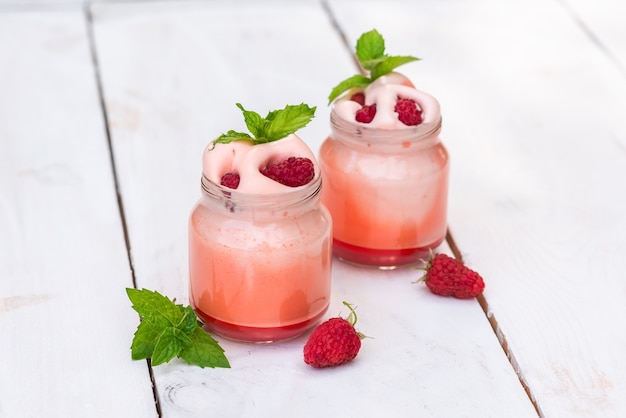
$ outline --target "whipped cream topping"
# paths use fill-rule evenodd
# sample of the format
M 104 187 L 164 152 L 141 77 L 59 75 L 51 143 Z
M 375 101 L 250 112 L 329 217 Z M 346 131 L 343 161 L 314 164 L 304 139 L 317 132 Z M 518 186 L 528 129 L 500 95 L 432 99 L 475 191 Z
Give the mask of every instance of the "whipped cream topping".
M 422 110 L 423 124 L 436 122 L 440 115 L 439 102 L 432 96 L 414 88 L 410 80 L 402 74 L 393 72 L 377 79 L 364 89 L 365 99 L 365 105 L 371 105 L 376 104 L 376 115 L 370 123 L 362 123 L 355 120 L 355 114 L 361 107 L 360 103 L 350 100 L 350 93 L 337 100 L 333 106 L 337 115 L 348 121 L 368 127 L 388 130 L 410 128 L 414 127 L 408 126 L 398 120 L 398 116 L 394 109 L 398 97 L 414 100 Z
M 219 185 L 223 175 L 230 172 L 237 172 L 241 179 L 236 192 L 255 194 L 276 194 L 291 191 L 297 188 L 284 185 L 265 176 L 259 171 L 269 164 L 283 160 L 292 156 L 309 158 L 313 162 L 315 170 L 315 178 L 319 177 L 319 170 L 316 158 L 308 146 L 296 134 L 292 134 L 277 141 L 254 145 L 247 141 L 235 141 L 228 144 L 216 144 L 215 148 L 210 150 L 211 145 L 208 146 L 203 155 L 203 175 L 214 183 Z

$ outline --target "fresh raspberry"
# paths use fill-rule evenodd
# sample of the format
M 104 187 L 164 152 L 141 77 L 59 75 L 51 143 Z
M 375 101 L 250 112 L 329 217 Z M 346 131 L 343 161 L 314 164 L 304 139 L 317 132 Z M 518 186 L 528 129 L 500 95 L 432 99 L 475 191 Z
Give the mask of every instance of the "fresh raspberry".
M 333 367 L 343 364 L 352 360 L 356 357 L 361 347 L 361 340 L 365 336 L 357 332 L 354 326 L 356 323 L 356 313 L 350 304 L 344 302 L 351 312 L 347 319 L 339 317 L 332 318 L 319 325 L 312 333 L 306 343 L 303 350 L 305 363 L 315 368 Z
M 268 164 L 268 166 L 262 169 L 261 173 L 267 177 L 280 183 L 292 187 L 296 187 L 304 185 L 310 182 L 314 177 L 315 172 L 313 163 L 309 158 L 303 157 L 290 157 L 285 160 L 275 163 Z
M 461 299 L 467 299 L 476 297 L 483 292 L 485 285 L 482 277 L 476 272 L 470 269 L 461 262 L 444 254 L 437 254 L 429 260 L 425 268 L 426 273 L 419 281 L 425 281 L 426 285 L 432 293 L 443 296 L 451 296 Z
M 240 181 L 240 177 L 238 173 L 234 172 L 231 172 L 227 173 L 222 176 L 220 184 L 223 186 L 233 189 L 237 189 L 239 185 Z
M 350 99 L 352 101 L 354 101 L 358 103 L 362 106 L 365 105 L 365 96 L 363 92 L 357 92 L 352 95 Z
M 371 123 L 371 122 L 376 114 L 376 104 L 371 105 L 364 105 L 356 112 L 355 116 L 355 120 L 359 122 L 366 123 Z
M 398 115 L 398 119 L 404 124 L 409 126 L 413 126 L 421 124 L 423 120 L 421 111 L 418 107 L 416 102 L 412 99 L 408 99 L 398 98 L 394 110 Z

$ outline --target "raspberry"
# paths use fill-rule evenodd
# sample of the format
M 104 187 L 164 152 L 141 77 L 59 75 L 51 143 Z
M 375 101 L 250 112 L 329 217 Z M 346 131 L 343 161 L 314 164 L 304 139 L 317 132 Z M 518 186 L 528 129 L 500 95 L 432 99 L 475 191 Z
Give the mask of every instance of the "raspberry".
M 376 104 L 371 105 L 365 105 L 360 108 L 355 115 L 355 120 L 359 122 L 366 123 L 371 123 L 371 122 L 376 114 Z
M 365 96 L 363 92 L 357 92 L 352 95 L 350 99 L 352 101 L 354 101 L 358 103 L 362 106 L 365 105 Z
M 419 125 L 423 122 L 421 111 L 418 107 L 415 101 L 411 99 L 398 98 L 394 110 L 398 115 L 399 120 L 406 125 L 411 126 Z
M 275 163 L 268 164 L 267 166 L 261 170 L 262 174 L 271 179 L 287 186 L 296 187 L 304 185 L 310 182 L 314 177 L 315 172 L 313 163 L 309 158 L 303 157 L 290 157 L 285 160 Z
M 470 269 L 459 261 L 444 254 L 438 254 L 429 260 L 425 268 L 426 273 L 419 281 L 425 281 L 426 285 L 432 293 L 443 296 L 452 296 L 456 298 L 463 299 L 473 298 L 482 293 L 485 286 L 483 279 L 478 273 Z
M 238 173 L 234 172 L 231 172 L 227 173 L 222 176 L 220 184 L 223 186 L 233 189 L 237 189 L 239 185 L 240 181 L 240 177 Z
M 361 347 L 361 339 L 365 337 L 356 331 L 354 326 L 356 323 L 356 313 L 350 304 L 343 302 L 352 311 L 347 319 L 339 317 L 332 318 L 319 325 L 310 336 L 305 345 L 303 350 L 305 363 L 315 368 L 333 367 L 343 364 L 352 360 L 356 357 Z

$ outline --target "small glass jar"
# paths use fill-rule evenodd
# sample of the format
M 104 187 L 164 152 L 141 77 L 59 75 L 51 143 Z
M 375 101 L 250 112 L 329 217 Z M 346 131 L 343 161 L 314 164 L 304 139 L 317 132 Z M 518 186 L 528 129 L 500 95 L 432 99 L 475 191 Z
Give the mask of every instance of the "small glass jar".
M 441 129 L 441 116 L 438 103 L 433 97 L 420 92 L 420 104 L 425 116 L 423 124 L 399 129 L 388 129 L 372 128 L 341 118 L 333 108 L 331 112 L 331 134 L 323 143 L 320 150 L 319 161 L 324 183 L 322 199 L 333 217 L 333 249 L 336 256 L 351 263 L 388 269 L 417 263 L 421 259 L 427 259 L 430 251 L 442 243 L 446 235 L 449 164 L 448 154 L 439 137 Z
M 320 200 L 321 178 L 319 174 L 313 181 L 292 191 L 276 194 L 247 194 L 217 184 L 202 176 L 202 196 L 192 211 L 189 222 L 190 300 L 192 306 L 206 327 L 217 334 L 229 339 L 248 342 L 272 342 L 290 339 L 303 333 L 316 325 L 328 308 L 330 297 L 332 250 L 331 234 L 332 226 L 330 215 Z

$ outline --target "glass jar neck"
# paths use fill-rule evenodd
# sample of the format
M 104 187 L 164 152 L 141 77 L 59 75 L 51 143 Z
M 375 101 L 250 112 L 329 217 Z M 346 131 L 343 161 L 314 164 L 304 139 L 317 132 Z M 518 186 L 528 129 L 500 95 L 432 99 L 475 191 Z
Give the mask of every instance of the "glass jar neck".
M 442 124 L 442 120 L 441 116 L 433 122 L 427 122 L 419 125 L 393 130 L 367 127 L 362 124 L 343 119 L 332 109 L 330 118 L 332 135 L 334 139 L 342 141 L 356 147 L 361 147 L 378 151 L 391 151 L 409 148 L 413 150 L 431 147 L 438 143 Z
M 221 207 L 223 211 L 235 214 L 252 214 L 256 217 L 262 214 L 272 216 L 276 213 L 287 216 L 308 211 L 318 203 L 322 182 L 321 176 L 317 174 L 311 182 L 303 186 L 296 187 L 283 193 L 261 194 L 242 193 L 215 183 L 203 175 L 201 179 L 202 193 L 204 198 L 216 206 Z

